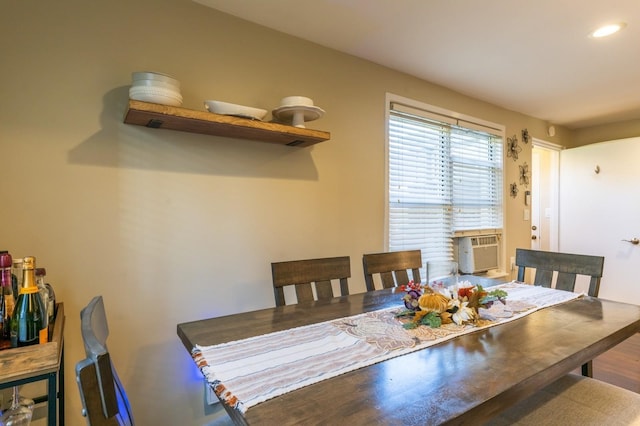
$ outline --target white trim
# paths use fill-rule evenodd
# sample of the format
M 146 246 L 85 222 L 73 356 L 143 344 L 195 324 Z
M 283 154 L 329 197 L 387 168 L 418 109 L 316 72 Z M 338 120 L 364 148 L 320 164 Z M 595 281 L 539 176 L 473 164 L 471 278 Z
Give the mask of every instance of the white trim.
M 389 129 L 390 105 L 395 96 L 387 92 L 385 95 L 385 102 L 384 109 L 385 113 L 384 132 L 384 163 L 383 167 L 384 171 L 384 187 L 383 191 L 384 195 L 384 215 L 383 219 L 384 237 L 384 251 L 389 251 L 389 173 Z
M 456 119 L 456 124 L 461 121 L 465 122 L 461 126 L 473 128 L 491 133 L 499 132 L 498 135 L 503 136 L 505 135 L 506 126 L 496 123 L 474 117 L 443 108 L 424 103 L 416 100 L 404 97 L 387 92 L 386 99 L 385 109 L 388 115 L 389 106 L 393 103 L 402 106 L 397 110 L 410 112 L 417 115 L 423 115 L 428 118 L 434 118 L 433 114 L 437 115 L 436 119 L 447 122 L 451 122 L 451 119 Z M 477 126 L 481 126 L 479 129 Z
M 532 141 L 532 146 L 536 146 L 542 148 L 555 151 L 560 151 L 566 148 L 563 146 L 549 142 L 535 138 L 533 138 Z
M 549 249 L 552 251 L 559 251 L 559 194 L 560 152 L 565 149 L 563 146 L 534 138 L 532 140 L 532 147 L 538 148 L 551 151 L 550 168 L 550 194 L 549 194 L 551 213 L 552 217 L 550 222 L 549 237 Z M 539 194 L 540 188 L 535 188 Z M 532 191 L 535 189 L 532 186 Z

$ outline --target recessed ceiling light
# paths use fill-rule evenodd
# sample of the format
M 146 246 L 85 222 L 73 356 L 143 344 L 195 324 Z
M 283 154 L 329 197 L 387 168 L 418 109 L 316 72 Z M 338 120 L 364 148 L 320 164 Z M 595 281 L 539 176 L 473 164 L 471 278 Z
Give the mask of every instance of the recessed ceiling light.
M 606 37 L 615 33 L 619 31 L 624 28 L 626 24 L 621 22 L 621 23 L 608 24 L 597 29 L 589 35 L 594 38 L 599 38 Z

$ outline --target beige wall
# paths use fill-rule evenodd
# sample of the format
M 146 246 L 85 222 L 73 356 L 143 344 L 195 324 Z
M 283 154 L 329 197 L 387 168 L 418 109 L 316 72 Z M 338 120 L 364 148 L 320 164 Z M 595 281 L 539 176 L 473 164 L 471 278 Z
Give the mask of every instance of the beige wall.
M 640 119 L 632 120 L 604 125 L 591 127 L 575 130 L 572 135 L 571 142 L 568 147 L 572 148 L 589 144 L 619 139 L 623 139 L 633 137 L 640 135 Z
M 509 137 L 527 127 L 532 136 L 545 138 L 546 122 L 502 109 L 391 70 L 227 16 L 187 0 L 113 0 L 105 2 L 24 0 L 3 2 L 0 18 L 0 85 L 0 121 L 2 220 L 0 244 L 16 256 L 35 255 L 66 308 L 67 425 L 84 425 L 73 373 L 74 364 L 83 357 L 79 327 L 79 311 L 94 295 L 103 294 L 110 322 L 110 350 L 130 396 L 139 425 L 210 424 L 220 413 L 204 414 L 201 377 L 176 335 L 176 323 L 274 306 L 270 275 L 270 261 L 342 255 L 352 256 L 352 292 L 364 291 L 360 255 L 384 249 L 384 98 L 389 92 L 505 125 Z M 132 71 L 151 70 L 169 73 L 181 80 L 185 108 L 202 109 L 203 99 L 215 99 L 273 109 L 284 95 L 306 95 L 327 111 L 326 116 L 308 126 L 332 132 L 332 140 L 309 148 L 299 149 L 246 141 L 150 129 L 122 124 Z M 513 255 L 516 246 L 529 246 L 528 222 L 523 221 L 523 189 L 516 200 L 506 195 L 507 255 Z M 506 183 L 518 181 L 518 164 L 531 161 L 531 145 L 523 145 L 519 161 L 506 160 Z M 567 145 L 572 134 L 560 127 L 552 142 Z

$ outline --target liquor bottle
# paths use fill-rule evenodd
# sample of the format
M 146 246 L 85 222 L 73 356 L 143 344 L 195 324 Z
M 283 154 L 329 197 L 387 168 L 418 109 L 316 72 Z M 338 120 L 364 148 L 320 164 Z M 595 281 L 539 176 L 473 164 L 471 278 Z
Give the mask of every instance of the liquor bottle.
M 10 339 L 10 325 L 15 303 L 12 288 L 11 270 L 12 260 L 11 255 L 6 251 L 2 251 L 0 254 L 0 312 L 1 331 L 0 338 L 5 339 Z
M 14 316 L 17 321 L 17 342 L 18 346 L 25 346 L 39 343 L 44 344 L 48 342 L 48 330 L 45 324 L 46 311 L 43 305 L 35 279 L 35 257 L 29 256 L 24 258 L 23 263 L 23 281 L 16 304 L 14 311 Z
M 45 284 L 46 268 L 35 268 L 36 287 L 38 287 L 38 291 L 41 298 L 44 309 L 44 319 L 43 323 L 44 327 L 48 327 L 49 323 L 49 317 L 48 308 L 49 302 L 48 291 Z
M 14 296 L 14 300 L 18 300 L 17 299 L 19 295 L 19 291 L 22 286 L 23 274 L 23 258 L 17 258 L 13 259 L 12 270 L 12 287 Z
M 55 320 L 56 312 L 56 299 L 54 290 L 51 284 L 49 283 L 45 283 L 48 293 L 49 307 L 48 305 L 47 310 L 49 317 L 50 321 L 49 322 L 51 327 L 52 322 Z

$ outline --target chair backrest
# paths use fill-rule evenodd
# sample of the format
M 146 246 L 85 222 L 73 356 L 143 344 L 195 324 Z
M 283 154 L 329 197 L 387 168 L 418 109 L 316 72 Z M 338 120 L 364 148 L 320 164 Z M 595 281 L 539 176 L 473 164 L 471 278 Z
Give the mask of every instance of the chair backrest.
M 276 306 L 281 306 L 285 305 L 284 287 L 294 284 L 298 303 L 316 300 L 313 294 L 314 285 L 318 301 L 335 297 L 331 280 L 339 280 L 341 295 L 349 295 L 348 280 L 351 276 L 350 260 L 349 256 L 289 261 L 272 263 L 272 276 Z
M 600 284 L 603 273 L 604 257 L 597 256 L 521 249 L 516 249 L 516 264 L 518 268 L 517 280 L 524 283 L 526 268 L 535 268 L 535 274 L 534 285 L 546 287 L 552 287 L 553 272 L 557 272 L 556 288 L 562 290 L 575 291 L 576 275 L 590 276 L 588 296 L 598 297 Z
M 76 377 L 83 406 L 83 415 L 87 418 L 88 426 L 133 426 L 134 424 L 128 398 L 111 360 L 106 344 L 106 340 L 109 334 L 105 310 L 102 296 L 96 296 L 91 301 L 81 312 L 81 332 L 87 358 L 76 364 Z
M 368 254 L 363 255 L 363 267 L 367 291 L 371 291 L 375 290 L 374 280 L 373 276 L 379 273 L 383 288 L 389 288 L 400 285 L 407 284 L 412 278 L 416 283 L 421 281 L 419 269 L 422 267 L 421 250 L 410 250 L 408 251 L 400 251 L 380 253 Z M 411 279 L 408 274 L 409 269 L 412 273 Z

